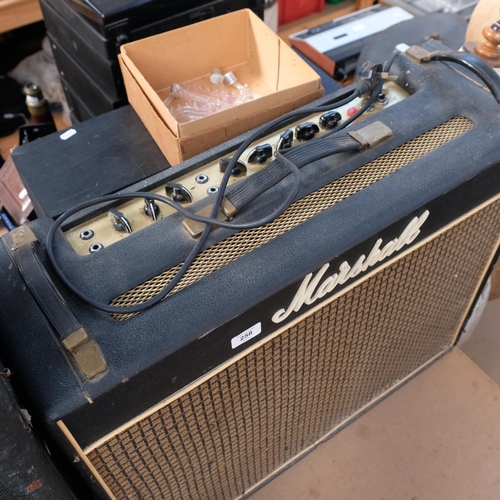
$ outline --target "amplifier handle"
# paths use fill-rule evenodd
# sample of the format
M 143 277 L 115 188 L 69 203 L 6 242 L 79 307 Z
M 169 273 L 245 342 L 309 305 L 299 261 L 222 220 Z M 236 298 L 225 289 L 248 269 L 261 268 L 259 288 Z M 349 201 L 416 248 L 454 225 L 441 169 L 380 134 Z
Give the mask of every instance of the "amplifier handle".
M 92 379 L 106 371 L 107 365 L 98 345 L 94 340 L 90 340 L 87 333 L 73 314 L 70 308 L 57 289 L 51 278 L 48 274 L 36 251 L 38 244 L 36 238 L 27 226 L 21 226 L 22 230 L 26 236 L 20 245 L 15 243 L 10 247 L 6 246 L 26 285 L 42 311 L 57 333 L 65 349 L 72 354 L 79 367 L 87 379 Z M 11 242 L 15 241 L 11 236 Z
M 431 52 L 419 46 L 412 46 L 406 50 L 405 54 L 418 63 L 418 64 L 436 61 L 456 63 L 468 69 L 481 79 L 490 91 L 499 105 L 500 103 L 500 77 L 492 67 L 484 61 L 475 55 L 467 52 L 443 51 Z
M 498 103 L 500 104 L 500 78 L 494 69 L 484 61 L 475 55 L 465 52 L 455 52 L 453 53 L 434 53 L 429 56 L 429 61 L 435 61 L 452 62 L 463 66 L 472 72 L 480 78 L 488 88 Z

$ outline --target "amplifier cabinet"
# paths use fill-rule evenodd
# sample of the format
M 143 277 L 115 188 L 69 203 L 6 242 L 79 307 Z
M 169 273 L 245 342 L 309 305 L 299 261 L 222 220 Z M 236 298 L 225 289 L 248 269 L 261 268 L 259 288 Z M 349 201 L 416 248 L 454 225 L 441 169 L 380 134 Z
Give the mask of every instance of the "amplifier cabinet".
M 461 71 L 444 63 L 419 64 L 401 54 L 392 67 L 400 85 L 410 96 L 365 118 L 363 124 L 378 120 L 393 129 L 393 137 L 373 149 L 329 157 L 301 168 L 302 187 L 296 201 L 277 219 L 260 228 L 238 231 L 214 229 L 206 246 L 167 299 L 136 316 L 108 315 L 80 302 L 53 276 L 55 285 L 106 361 L 106 370 L 89 381 L 63 346 L 11 259 L 18 234 L 7 235 L 0 251 L 0 267 L 6 286 L 1 288 L 1 348 L 34 412 L 34 421 L 42 426 L 102 499 L 233 499 L 245 497 L 450 349 L 456 342 L 497 254 L 500 234 L 500 150 L 498 146 L 499 105 L 488 91 Z M 140 303 L 158 292 L 168 283 L 193 244 L 178 215 L 170 215 L 94 253 L 80 256 L 69 243 L 66 233 L 60 232 L 55 239 L 56 256 L 71 282 L 97 299 L 122 306 Z M 131 187 L 129 191 L 155 189 L 236 150 L 240 138 Z M 241 213 L 241 220 L 256 219 L 277 207 L 292 183 L 286 178 Z M 37 254 L 51 276 L 44 245 L 51 221 L 43 218 L 29 224 L 38 242 Z M 66 225 L 93 224 L 103 209 L 89 209 Z M 321 102 L 343 96 L 345 89 Z

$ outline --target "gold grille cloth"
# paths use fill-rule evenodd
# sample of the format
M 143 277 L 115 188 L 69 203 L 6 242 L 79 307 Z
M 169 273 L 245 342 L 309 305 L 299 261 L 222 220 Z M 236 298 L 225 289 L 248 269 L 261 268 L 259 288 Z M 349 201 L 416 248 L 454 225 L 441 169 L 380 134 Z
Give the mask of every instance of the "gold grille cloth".
M 219 500 L 236 498 L 352 416 L 359 410 L 451 345 L 496 245 L 500 231 L 500 202 L 495 202 L 380 271 L 161 409 L 134 424 L 88 454 L 89 459 L 118 499 L 208 499 Z
M 222 241 L 206 250 L 199 255 L 169 295 L 173 294 L 205 276 L 284 233 L 377 181 L 473 128 L 473 122 L 464 117 L 456 117 L 358 169 L 296 202 L 280 217 L 263 227 L 242 231 Z M 149 280 L 114 299 L 110 304 L 121 307 L 132 306 L 146 301 L 158 294 L 173 278 L 181 266 L 179 265 Z M 125 320 L 134 315 L 112 315 L 116 320 Z

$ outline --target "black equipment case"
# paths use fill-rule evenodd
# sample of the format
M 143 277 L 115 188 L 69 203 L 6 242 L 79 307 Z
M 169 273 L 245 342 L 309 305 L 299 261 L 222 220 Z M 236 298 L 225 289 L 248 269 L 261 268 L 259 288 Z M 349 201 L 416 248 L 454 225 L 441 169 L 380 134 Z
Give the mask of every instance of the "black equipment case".
M 250 8 L 261 17 L 263 16 L 264 0 L 226 0 L 154 1 L 134 2 L 127 0 L 94 0 L 90 1 L 40 0 L 45 22 L 52 45 L 57 66 L 61 76 L 69 86 L 73 95 L 95 116 L 116 108 L 126 103 L 126 94 L 117 58 L 121 44 L 150 36 L 240 9 Z M 86 119 L 86 112 L 80 113 L 80 106 L 74 106 L 72 111 L 80 122 Z M 71 95 L 67 101 L 73 100 Z
M 13 373 L 0 362 L 0 408 L 2 416 L 0 427 L 0 500 L 16 500 L 27 497 L 37 500 L 74 500 L 78 498 L 73 494 L 66 481 L 53 463 L 54 457 L 50 456 L 46 445 L 40 437 L 35 434 L 30 414 L 28 409 L 21 407 L 11 386 L 10 379 Z

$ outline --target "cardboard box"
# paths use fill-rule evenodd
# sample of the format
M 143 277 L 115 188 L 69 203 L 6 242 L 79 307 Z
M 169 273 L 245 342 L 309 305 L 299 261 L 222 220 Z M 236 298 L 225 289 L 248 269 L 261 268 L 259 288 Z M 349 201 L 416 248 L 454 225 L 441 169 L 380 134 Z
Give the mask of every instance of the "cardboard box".
M 240 134 L 321 97 L 323 92 L 319 76 L 250 10 L 245 9 L 121 46 L 120 63 L 129 100 L 156 142 L 171 164 L 176 164 Z M 163 102 L 168 97 L 172 83 L 183 83 L 209 77 L 214 68 L 220 68 L 224 74 L 231 69 L 241 83 L 245 83 L 261 97 L 253 101 L 185 123 L 177 122 Z

